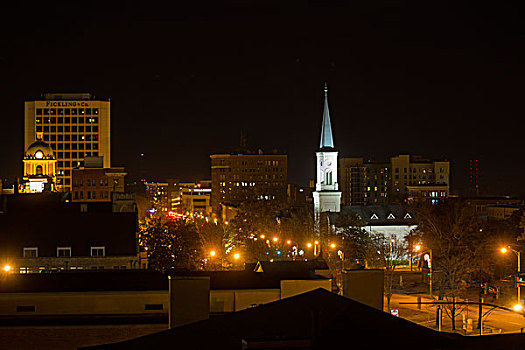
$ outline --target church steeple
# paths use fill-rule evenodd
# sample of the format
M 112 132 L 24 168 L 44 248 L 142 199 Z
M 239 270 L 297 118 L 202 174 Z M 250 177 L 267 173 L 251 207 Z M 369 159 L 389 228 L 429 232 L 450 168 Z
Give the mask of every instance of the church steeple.
M 329 112 L 328 101 L 328 90 L 327 85 L 325 82 L 324 92 L 325 96 L 324 103 L 323 120 L 322 125 L 322 129 L 320 143 L 320 149 L 327 148 L 334 148 L 334 145 L 331 125 Z

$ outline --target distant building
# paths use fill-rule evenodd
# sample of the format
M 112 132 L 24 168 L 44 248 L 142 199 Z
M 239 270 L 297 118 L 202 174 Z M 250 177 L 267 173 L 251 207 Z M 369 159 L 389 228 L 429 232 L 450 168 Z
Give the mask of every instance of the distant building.
M 185 215 L 195 214 L 207 216 L 211 216 L 212 211 L 211 206 L 211 180 L 203 180 L 196 182 L 180 182 L 179 180 L 169 179 L 165 182 L 145 182 L 147 199 L 149 203 L 149 209 L 164 216 Z
M 40 193 L 46 191 L 55 191 L 56 177 L 56 163 L 57 163 L 52 147 L 42 140 L 39 136 L 36 141 L 29 146 L 24 154 L 23 162 L 24 166 L 24 175 L 22 181 L 19 182 L 18 189 L 19 193 Z
M 103 157 L 85 157 L 84 166 L 72 170 L 72 200 L 80 202 L 107 202 L 111 201 L 113 193 L 125 193 L 125 177 L 127 174 L 123 167 L 103 168 Z
M 98 100 L 88 93 L 45 93 L 41 99 L 25 102 L 25 149 L 28 149 L 31 144 L 37 140 L 37 133 L 41 133 L 43 141 L 47 142 L 55 152 L 57 163 L 56 186 L 59 191 L 72 191 L 72 169 L 83 165 L 85 157 L 104 156 L 104 168 L 111 168 L 110 139 L 110 100 Z
M 503 215 L 503 216 L 507 215 L 512 211 L 511 207 L 519 207 L 523 206 L 523 200 L 515 197 L 505 196 L 476 196 L 474 197 L 463 197 L 455 198 L 455 200 L 463 201 L 466 205 L 470 206 L 476 215 L 483 218 L 487 219 L 489 215 L 489 208 L 492 211 L 490 215 L 494 218 Z M 502 208 L 508 208 L 508 210 L 504 210 L 502 214 Z M 501 209 L 494 209 L 498 207 Z
M 298 207 L 307 205 L 313 203 L 312 193 L 312 189 L 310 187 L 300 186 L 293 184 L 288 184 L 287 192 L 288 200 L 288 205 Z
M 480 192 L 480 163 L 478 159 L 469 159 L 469 176 L 468 180 L 469 186 L 469 194 L 475 196 L 479 196 Z
M 211 160 L 211 186 L 212 190 L 211 201 L 214 214 L 218 215 L 220 210 L 221 204 L 231 205 L 236 206 L 244 202 L 259 201 L 277 201 L 285 204 L 287 197 L 287 155 L 277 154 L 264 154 L 261 150 L 256 154 L 214 154 L 210 156 Z
M 63 270 L 132 269 L 140 267 L 136 237 L 138 229 L 136 211 L 124 211 L 114 212 L 112 203 L 74 203 L 70 201 L 70 194 L 56 193 L 42 193 L 31 195 L 16 195 L 5 196 L 5 211 L 0 216 L 0 265 L 10 265 L 15 272 L 24 273 L 58 272 Z
M 487 219 L 490 221 L 501 221 L 506 220 L 511 217 L 514 213 L 519 211 L 523 209 L 523 205 L 517 205 L 501 204 L 499 205 L 492 205 L 487 207 Z
M 158 212 L 166 215 L 171 208 L 170 201 L 171 198 L 168 193 L 168 182 L 148 182 L 144 182 L 146 189 L 146 198 L 150 206 L 148 210 L 150 210 L 153 212 Z
M 449 196 L 450 184 L 450 163 L 446 161 L 430 161 L 419 156 L 399 155 L 391 158 L 389 163 L 366 162 L 361 158 L 340 158 L 340 180 L 344 205 L 386 205 L 394 203 L 415 202 L 426 200 L 435 203 Z

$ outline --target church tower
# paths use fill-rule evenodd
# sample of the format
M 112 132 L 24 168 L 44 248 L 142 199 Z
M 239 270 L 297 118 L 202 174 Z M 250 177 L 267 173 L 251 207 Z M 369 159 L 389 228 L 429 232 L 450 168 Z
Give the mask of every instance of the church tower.
M 338 152 L 334 147 L 328 104 L 328 89 L 325 82 L 324 95 L 324 105 L 323 118 L 319 150 L 316 153 L 317 162 L 316 166 L 317 170 L 316 179 L 316 189 L 313 193 L 314 207 L 314 216 L 316 227 L 319 228 L 321 223 L 322 213 L 331 212 L 340 212 L 341 194 L 338 187 L 338 168 Z

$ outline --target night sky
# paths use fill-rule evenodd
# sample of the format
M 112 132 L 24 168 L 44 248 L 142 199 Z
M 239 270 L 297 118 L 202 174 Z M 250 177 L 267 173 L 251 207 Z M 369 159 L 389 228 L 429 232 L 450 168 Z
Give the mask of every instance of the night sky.
M 524 23 L 519 17 L 521 9 L 508 2 L 484 2 L 358 1 L 343 2 L 309 1 L 247 1 L 236 0 L 165 6 L 155 2 L 80 2 L 42 3 L 35 8 L 24 3 L 0 10 L 0 103 L 1 107 L 0 176 L 11 181 L 22 174 L 23 138 L 23 101 L 38 98 L 44 92 L 89 92 L 112 101 L 112 165 L 127 167 L 130 181 L 143 176 L 154 181 L 175 178 L 188 181 L 210 178 L 209 154 L 227 152 L 238 146 L 241 128 L 246 131 L 250 148 L 275 149 L 288 154 L 288 181 L 304 185 L 315 176 L 314 163 L 320 135 L 324 81 L 328 82 L 330 107 L 335 143 L 342 156 L 360 156 L 381 161 L 403 151 L 452 161 L 452 191 L 462 191 L 467 183 L 468 158 L 481 160 L 483 189 L 489 194 L 525 194 L 523 152 Z

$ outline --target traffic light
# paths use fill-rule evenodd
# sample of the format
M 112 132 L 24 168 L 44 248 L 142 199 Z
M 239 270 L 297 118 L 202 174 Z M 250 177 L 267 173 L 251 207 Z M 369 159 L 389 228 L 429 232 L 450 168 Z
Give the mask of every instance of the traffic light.
M 483 294 L 487 294 L 487 285 L 486 281 L 485 283 L 481 282 L 483 283 L 480 283 L 480 286 Z

